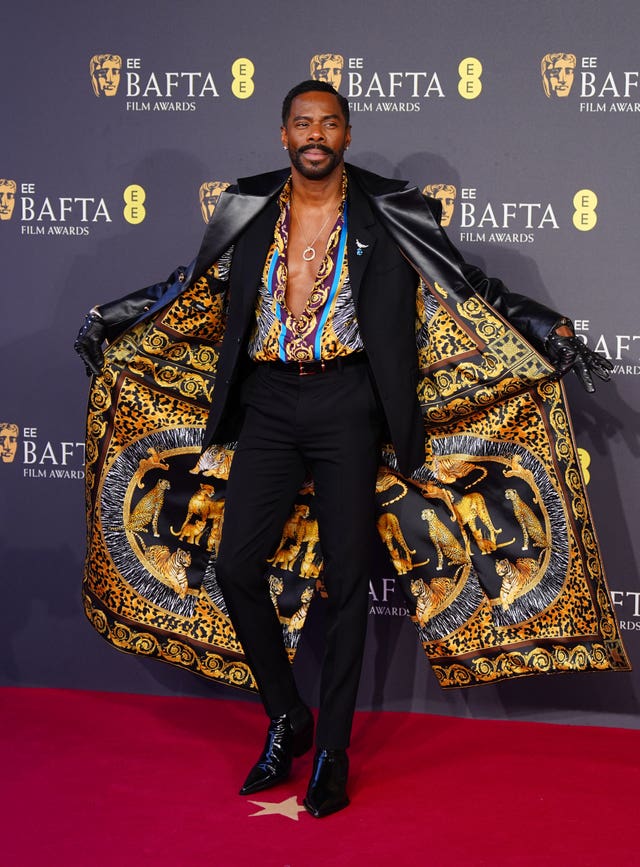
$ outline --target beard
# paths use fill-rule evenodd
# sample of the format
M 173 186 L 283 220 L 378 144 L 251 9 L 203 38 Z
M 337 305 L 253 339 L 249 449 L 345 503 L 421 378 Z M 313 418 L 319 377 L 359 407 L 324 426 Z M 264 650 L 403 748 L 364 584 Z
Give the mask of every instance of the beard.
M 315 145 L 306 145 L 296 150 L 288 148 L 288 153 L 292 164 L 300 173 L 304 177 L 311 180 L 319 180 L 324 178 L 331 174 L 337 166 L 341 164 L 344 152 L 344 148 L 336 151 L 324 145 L 317 144 Z M 327 162 L 320 165 L 315 165 L 311 163 L 302 161 L 302 155 L 309 150 L 319 150 L 327 154 L 330 158 Z

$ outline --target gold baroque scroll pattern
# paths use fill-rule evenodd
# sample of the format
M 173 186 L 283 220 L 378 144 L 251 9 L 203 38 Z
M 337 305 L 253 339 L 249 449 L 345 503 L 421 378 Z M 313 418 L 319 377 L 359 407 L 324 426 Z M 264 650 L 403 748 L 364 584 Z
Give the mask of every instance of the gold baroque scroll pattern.
M 491 351 L 483 351 L 474 343 L 471 350 L 469 336 L 465 334 L 452 316 L 443 310 L 435 314 L 431 322 L 431 345 L 423 349 L 421 360 L 426 356 L 431 365 L 426 369 L 422 368 L 418 396 L 427 420 L 431 423 L 440 425 L 456 418 L 472 415 L 478 411 L 534 385 L 543 377 L 549 377 L 553 371 L 520 336 L 513 332 L 479 299 L 475 297 L 458 306 L 458 313 L 483 340 L 492 339 Z
M 253 676 L 247 664 L 241 660 L 225 660 L 221 655 L 204 648 L 200 652 L 172 637 L 157 636 L 150 633 L 141 631 L 115 620 L 110 623 L 103 610 L 94 606 L 89 596 L 85 593 L 84 598 L 86 615 L 96 630 L 122 651 L 158 658 L 212 679 L 221 681 L 229 685 L 253 691 L 257 690 Z
M 140 376 L 148 376 L 161 388 L 178 392 L 181 396 L 193 400 L 207 402 L 211 402 L 213 391 L 213 384 L 209 377 L 191 373 L 186 377 L 182 368 L 170 364 L 156 363 L 150 358 L 139 354 L 130 363 L 130 371 Z
M 590 579 L 596 584 L 596 597 L 600 620 L 600 628 L 605 638 L 614 639 L 617 634 L 617 626 L 611 612 L 597 539 L 592 532 L 590 520 L 589 507 L 584 493 L 578 459 L 574 451 L 570 433 L 569 421 L 562 405 L 562 387 L 560 383 L 549 382 L 539 387 L 539 392 L 551 405 L 549 416 L 556 435 L 556 453 L 566 467 L 564 479 L 571 496 L 571 508 L 585 553 L 585 563 Z
M 441 686 L 447 688 L 469 686 L 501 680 L 506 677 L 521 676 L 562 671 L 608 670 L 610 666 L 610 652 L 602 644 L 594 643 L 588 645 L 580 644 L 570 647 L 562 645 L 554 645 L 549 648 L 536 648 L 528 652 L 514 651 L 499 654 L 495 657 L 479 657 L 472 660 L 469 667 L 456 662 L 450 665 L 433 665 L 434 671 Z
M 135 352 L 137 346 L 149 324 L 143 322 L 133 328 L 121 337 L 112 345 L 106 348 L 104 355 L 104 366 L 100 377 L 94 377 L 89 395 L 86 444 L 85 486 L 88 527 L 92 526 L 91 492 L 96 490 L 96 465 L 100 456 L 101 441 L 107 430 L 107 418 L 112 406 L 113 396 L 112 392 L 117 380 L 125 365 Z

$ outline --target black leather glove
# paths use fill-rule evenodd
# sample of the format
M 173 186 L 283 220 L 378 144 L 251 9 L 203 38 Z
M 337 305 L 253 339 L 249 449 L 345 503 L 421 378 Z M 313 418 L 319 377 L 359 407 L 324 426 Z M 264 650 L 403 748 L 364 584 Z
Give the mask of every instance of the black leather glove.
M 74 344 L 74 348 L 81 358 L 85 365 L 86 372 L 88 376 L 100 374 L 104 363 L 104 358 L 102 347 L 106 334 L 106 328 L 101 316 L 97 312 L 91 311 L 86 317 Z
M 585 390 L 590 393 L 595 392 L 592 373 L 604 381 L 610 381 L 613 364 L 607 359 L 587 347 L 585 343 L 576 336 L 563 336 L 553 333 L 547 338 L 545 346 L 547 354 L 561 376 L 573 369 Z

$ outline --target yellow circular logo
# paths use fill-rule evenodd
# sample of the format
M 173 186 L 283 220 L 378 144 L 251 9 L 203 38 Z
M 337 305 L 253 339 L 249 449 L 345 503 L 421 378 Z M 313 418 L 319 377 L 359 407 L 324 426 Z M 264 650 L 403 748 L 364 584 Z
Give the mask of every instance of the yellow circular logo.
M 125 205 L 123 212 L 126 221 L 131 224 L 140 224 L 146 218 L 146 210 L 144 206 L 144 202 L 146 198 L 146 193 L 143 187 L 136 184 L 132 184 L 125 188 L 123 195 Z
M 598 203 L 597 195 L 592 190 L 586 189 L 581 189 L 574 195 L 573 200 L 574 209 L 573 218 L 573 223 L 576 229 L 580 231 L 589 231 L 594 228 L 597 222 L 596 208 Z
M 476 57 L 467 57 L 462 60 L 458 67 L 458 72 L 460 77 L 458 85 L 458 93 L 465 99 L 471 100 L 477 98 L 480 94 L 482 90 L 482 83 L 480 79 L 483 69 L 481 62 Z
M 234 61 L 231 68 L 233 79 L 231 87 L 233 95 L 239 99 L 246 99 L 252 96 L 254 88 L 253 76 L 255 72 L 255 68 L 253 62 L 247 58 L 239 58 Z

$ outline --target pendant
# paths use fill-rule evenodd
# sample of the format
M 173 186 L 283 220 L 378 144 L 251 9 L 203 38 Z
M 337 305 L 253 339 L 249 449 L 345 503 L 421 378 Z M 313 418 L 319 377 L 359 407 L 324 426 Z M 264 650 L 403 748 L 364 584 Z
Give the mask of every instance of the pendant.
M 312 246 L 307 246 L 303 252 L 302 256 L 303 260 L 307 261 L 307 262 L 311 261 L 315 258 L 316 254 L 315 250 Z

